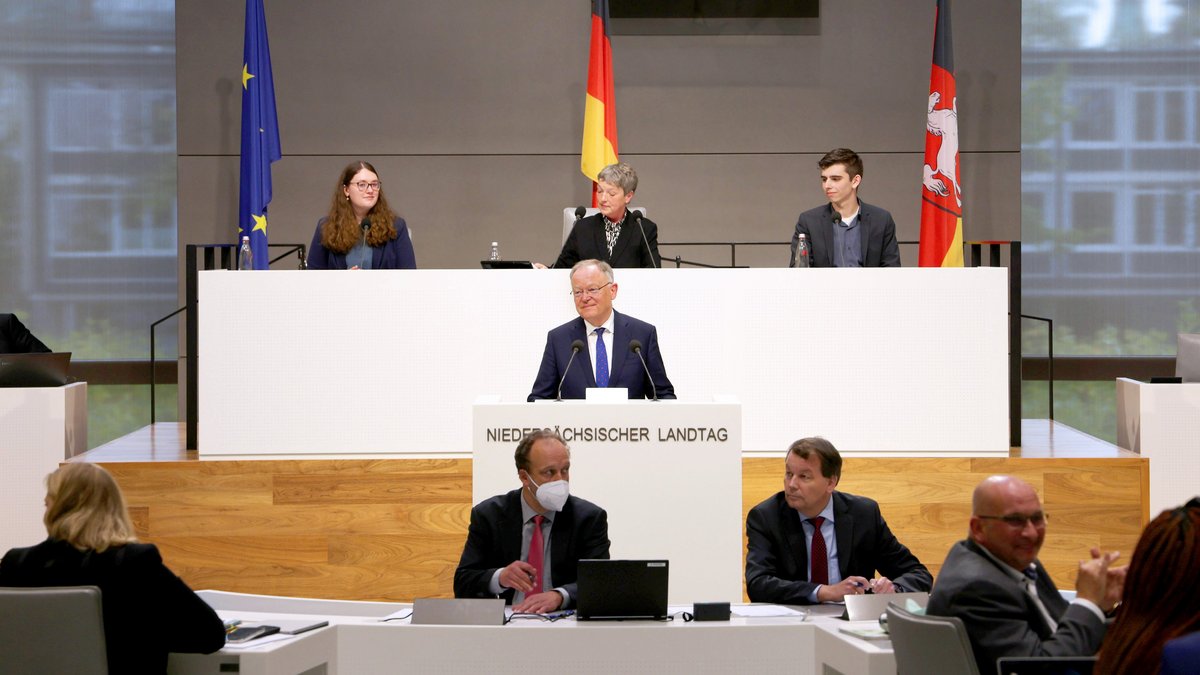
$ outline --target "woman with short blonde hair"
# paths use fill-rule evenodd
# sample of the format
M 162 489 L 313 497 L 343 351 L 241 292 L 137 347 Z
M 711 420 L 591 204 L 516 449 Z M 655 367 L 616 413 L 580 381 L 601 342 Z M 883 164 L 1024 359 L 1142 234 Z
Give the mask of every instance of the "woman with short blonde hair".
M 0 586 L 30 587 L 93 586 L 100 588 L 108 667 L 110 673 L 166 673 L 169 652 L 212 653 L 224 647 L 225 627 L 217 614 L 165 565 L 154 544 L 138 543 L 122 492 L 111 474 L 99 465 L 72 461 L 47 476 L 46 512 L 43 518 L 49 537 L 37 546 L 11 549 L 0 561 Z
M 79 550 L 92 549 L 102 553 L 109 548 L 137 541 L 133 525 L 128 513 L 124 498 L 111 474 L 94 464 L 80 462 L 68 464 L 47 476 L 46 510 L 44 520 L 49 537 L 67 542 Z

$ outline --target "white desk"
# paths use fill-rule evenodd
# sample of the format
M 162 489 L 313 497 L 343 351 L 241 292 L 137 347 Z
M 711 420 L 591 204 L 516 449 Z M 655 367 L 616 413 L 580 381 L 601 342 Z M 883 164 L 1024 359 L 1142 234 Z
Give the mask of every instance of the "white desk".
M 44 513 L 45 476 L 56 469 L 63 460 L 87 450 L 87 383 L 80 382 L 60 387 L 14 388 L 0 388 L 0 428 L 4 432 L 0 444 L 0 541 L 0 552 L 19 546 L 30 546 L 44 539 L 47 533 L 41 519 Z
M 281 270 L 250 275 L 208 270 L 199 273 L 198 436 L 200 457 L 367 456 L 470 452 L 471 405 L 477 395 L 491 392 L 510 402 L 527 397 L 541 361 L 547 331 L 575 317 L 566 270 L 407 270 L 358 272 Z M 798 437 L 820 434 L 832 439 L 844 455 L 1008 456 L 1007 269 L 903 269 L 618 270 L 616 310 L 656 324 L 665 365 L 680 401 L 701 402 L 729 394 L 743 402 L 743 450 L 781 453 Z M 249 423 L 244 411 L 252 400 L 255 416 Z
M 1197 442 L 1200 437 L 1200 383 L 1168 384 L 1149 384 L 1127 378 L 1118 378 L 1116 382 L 1117 398 L 1118 446 L 1149 458 L 1149 518 L 1157 517 L 1163 510 L 1178 507 L 1199 494 L 1200 458 Z
M 238 664 L 242 675 L 273 675 L 287 673 L 369 674 L 404 671 L 460 673 L 529 673 L 531 654 L 536 654 L 536 664 L 557 664 L 552 669 L 584 674 L 630 672 L 674 673 L 781 672 L 797 675 L 895 675 L 895 663 L 889 641 L 862 641 L 838 632 L 846 623 L 832 617 L 840 607 L 814 607 L 814 616 L 805 622 L 795 618 L 734 618 L 727 622 L 578 622 L 570 618 L 553 623 L 516 620 L 505 626 L 415 626 L 404 623 L 380 623 L 377 619 L 401 606 L 389 603 L 347 602 L 278 598 L 204 591 L 200 594 L 224 616 L 236 615 L 248 621 L 280 616 L 269 608 L 284 607 L 287 615 L 327 619 L 331 625 L 287 640 L 239 651 L 225 650 L 215 655 L 171 655 L 170 672 L 179 675 L 218 673 L 222 664 Z

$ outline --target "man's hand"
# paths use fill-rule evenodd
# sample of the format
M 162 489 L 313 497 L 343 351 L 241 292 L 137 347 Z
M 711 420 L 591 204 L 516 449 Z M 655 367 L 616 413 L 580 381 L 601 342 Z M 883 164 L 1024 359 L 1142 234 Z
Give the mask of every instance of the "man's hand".
M 503 588 L 511 588 L 526 594 L 534 590 L 533 582 L 536 575 L 536 569 L 527 562 L 517 560 L 502 569 L 498 581 Z
M 1123 588 L 1125 568 L 1115 568 L 1110 570 L 1110 565 L 1120 556 L 1119 552 L 1102 553 L 1097 547 L 1091 550 L 1092 560 L 1080 561 L 1076 586 L 1077 596 L 1095 603 L 1104 613 L 1110 611 L 1119 599 Z
M 860 595 L 864 593 L 869 586 L 868 580 L 859 576 L 850 576 L 835 584 L 822 585 L 819 589 L 817 595 L 818 602 L 842 601 L 846 595 Z
M 885 577 L 880 577 L 870 581 L 869 585 L 873 593 L 878 594 L 887 594 L 896 593 L 897 591 L 892 581 Z
M 527 596 L 523 602 L 513 608 L 513 613 L 530 613 L 543 614 L 557 610 L 562 606 L 563 597 L 559 592 L 552 590 L 550 591 Z

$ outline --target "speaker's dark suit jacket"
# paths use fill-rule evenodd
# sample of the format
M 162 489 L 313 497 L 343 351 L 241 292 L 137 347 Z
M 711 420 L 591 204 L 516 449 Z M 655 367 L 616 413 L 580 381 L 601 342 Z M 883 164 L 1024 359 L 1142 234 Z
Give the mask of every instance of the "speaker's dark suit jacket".
M 50 349 L 33 335 L 14 314 L 6 313 L 0 313 L 0 354 L 13 353 L 50 352 Z
M 748 551 L 746 561 L 747 592 L 751 601 L 784 604 L 807 604 L 815 585 L 808 581 L 807 570 L 808 552 L 800 513 L 788 505 L 782 491 L 755 506 L 747 516 Z M 842 577 L 861 576 L 870 579 L 878 572 L 906 591 L 928 591 L 933 582 L 929 571 L 891 532 L 881 515 L 877 501 L 836 491 L 832 495 L 839 570 Z
M 859 201 L 858 227 L 860 231 L 863 267 L 901 267 L 894 220 L 888 211 Z M 834 245 L 833 223 L 840 217 L 829 202 L 822 206 L 803 212 L 799 217 L 792 237 L 790 267 L 795 265 L 797 242 L 801 233 L 806 234 L 810 245 L 810 267 L 834 267 L 833 251 Z
M 959 617 L 966 626 L 980 673 L 996 672 L 996 659 L 1003 656 L 1089 656 L 1097 653 L 1106 630 L 1105 622 L 1083 605 L 1070 604 L 1063 598 L 1040 562 L 1036 562 L 1038 595 L 1049 613 L 1058 623 L 1057 631 L 1052 631 L 1024 587 L 1000 568 L 1001 564 L 986 555 L 978 544 L 970 540 L 962 540 L 952 547 L 943 564 L 927 608 L 929 615 Z
M 654 325 L 614 311 L 612 348 L 609 354 L 609 387 L 627 387 L 629 399 L 651 398 L 654 390 L 646 374 L 649 369 L 658 398 L 675 399 L 673 387 L 666 373 Z M 562 385 L 562 398 L 567 399 L 581 399 L 585 397 L 585 389 L 597 386 L 591 364 L 586 322 L 581 318 L 577 318 L 551 330 L 548 334 L 543 359 L 528 401 L 556 398 L 559 382 L 565 371 L 567 376 Z M 646 364 L 645 369 L 638 356 L 630 351 L 629 344 L 632 339 L 640 340 Z M 583 342 L 584 348 L 575 357 L 568 371 L 566 366 L 572 355 L 571 345 L 576 338 Z
M 497 597 L 489 593 L 489 583 L 496 570 L 520 559 L 524 523 L 521 505 L 521 488 L 488 499 L 472 508 L 467 539 L 454 579 L 455 598 L 480 598 Z M 577 596 L 576 585 L 578 561 L 582 559 L 609 559 L 609 543 L 606 511 L 590 502 L 571 495 L 561 511 L 554 515 L 550 533 L 550 571 L 552 584 L 568 591 L 573 603 Z M 508 589 L 501 596 L 510 604 L 516 591 Z
M 166 673 L 168 652 L 213 653 L 225 645 L 225 631 L 222 621 L 213 610 L 164 565 L 156 547 L 151 544 L 132 543 L 110 548 L 103 552 L 80 551 L 64 541 L 49 539 L 33 547 L 12 549 L 0 560 L 0 586 L 41 587 L 92 585 L 100 588 L 109 673 Z M 70 648 L 70 636 L 63 636 L 63 648 Z
M 581 260 L 594 259 L 606 262 L 615 268 L 660 268 L 661 264 L 657 241 L 657 225 L 646 217 L 641 218 L 646 239 L 642 240 L 642 233 L 633 217 L 626 217 L 610 256 L 608 250 L 602 214 L 593 214 L 575 223 L 554 265 L 557 269 L 568 269 Z

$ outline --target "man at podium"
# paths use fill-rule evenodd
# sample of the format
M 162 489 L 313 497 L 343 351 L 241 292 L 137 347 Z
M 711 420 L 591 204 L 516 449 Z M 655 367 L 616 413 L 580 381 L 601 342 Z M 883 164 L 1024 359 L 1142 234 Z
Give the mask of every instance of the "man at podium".
M 578 561 L 582 559 L 609 559 L 607 513 L 599 506 L 569 494 L 570 450 L 559 434 L 548 429 L 527 434 L 519 444 L 514 457 L 522 487 L 486 500 L 472 508 L 467 539 L 454 579 L 455 598 L 503 597 L 512 605 L 514 612 L 544 613 L 570 607 L 575 600 Z
M 648 323 L 615 311 L 612 306 L 618 291 L 612 267 L 603 261 L 588 259 L 575 264 L 570 274 L 571 290 L 579 317 L 548 332 L 543 360 L 528 400 L 560 398 L 582 400 L 588 387 L 626 387 L 630 399 L 652 398 L 675 399 L 673 386 L 667 376 L 659 348 L 656 328 Z

